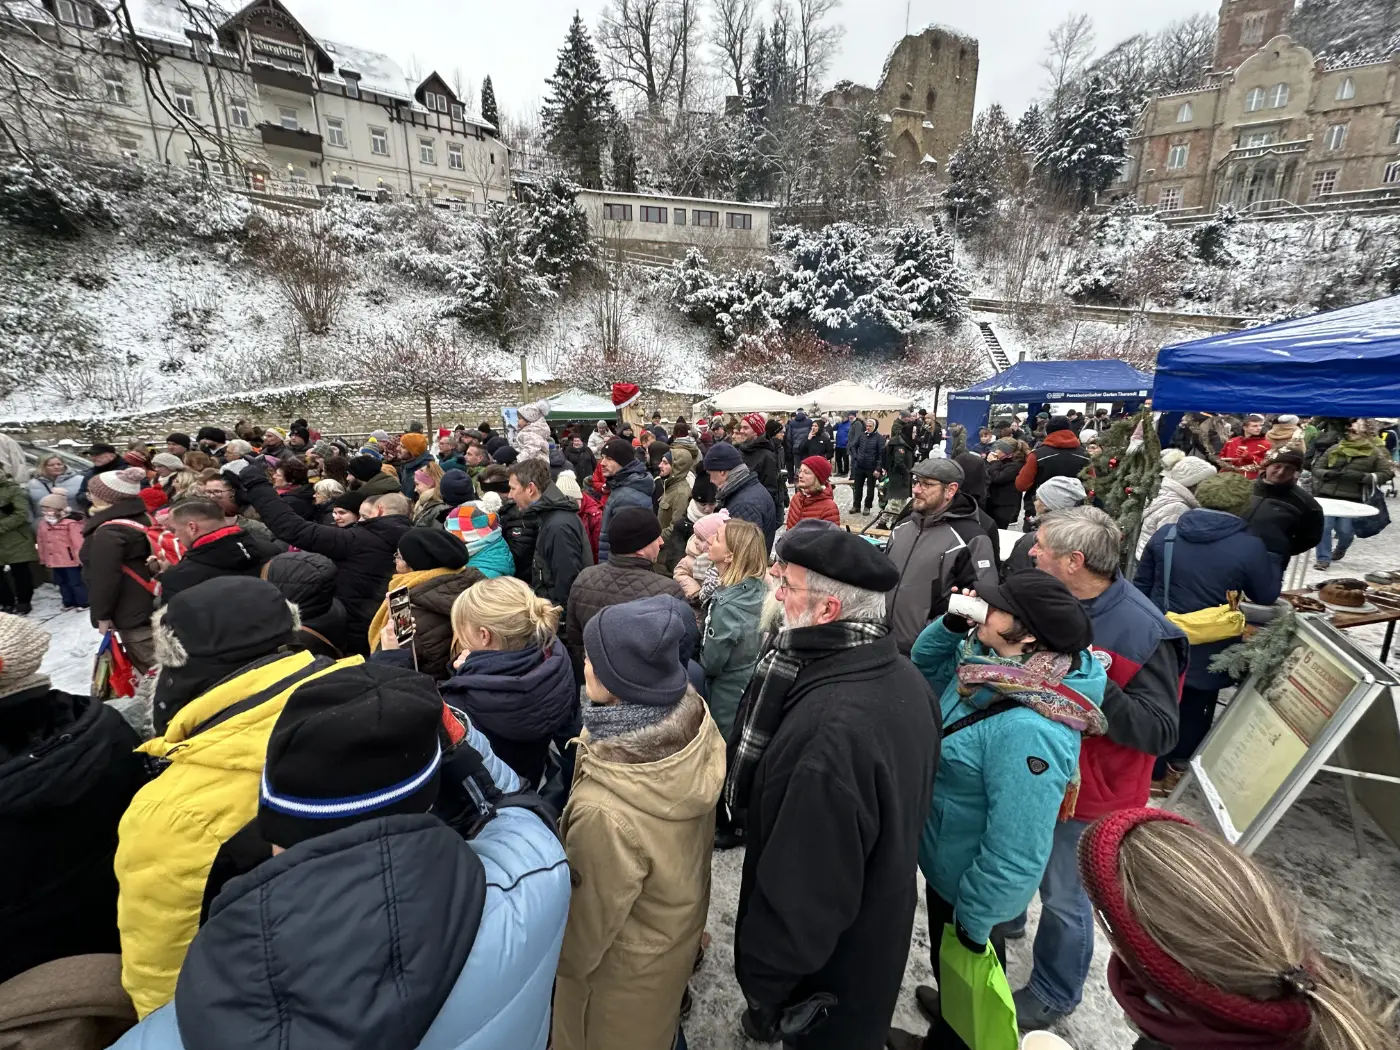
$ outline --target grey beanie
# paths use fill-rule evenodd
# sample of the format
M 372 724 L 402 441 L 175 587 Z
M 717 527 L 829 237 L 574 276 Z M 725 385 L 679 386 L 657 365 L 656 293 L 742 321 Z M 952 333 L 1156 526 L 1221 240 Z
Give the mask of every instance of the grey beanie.
M 1086 496 L 1086 491 L 1078 478 L 1063 476 L 1056 476 L 1048 479 L 1040 485 L 1035 497 L 1051 511 L 1067 509 L 1081 504 Z
M 635 704 L 656 707 L 671 707 L 682 699 L 688 687 L 688 675 L 679 658 L 680 645 L 687 631 L 681 616 L 690 614 L 688 609 L 671 596 L 659 595 L 604 608 L 589 620 L 583 630 L 586 654 L 598 679 L 621 704 Z

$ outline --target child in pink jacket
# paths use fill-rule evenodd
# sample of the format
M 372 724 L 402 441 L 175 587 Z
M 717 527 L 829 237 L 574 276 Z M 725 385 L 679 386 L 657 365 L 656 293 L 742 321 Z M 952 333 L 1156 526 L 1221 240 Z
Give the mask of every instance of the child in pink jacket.
M 83 543 L 82 516 L 69 512 L 67 495 L 62 491 L 56 490 L 41 499 L 39 505 L 42 517 L 36 524 L 37 549 L 40 563 L 50 569 L 61 593 L 64 610 L 88 608 L 88 599 L 79 564 L 79 551 Z

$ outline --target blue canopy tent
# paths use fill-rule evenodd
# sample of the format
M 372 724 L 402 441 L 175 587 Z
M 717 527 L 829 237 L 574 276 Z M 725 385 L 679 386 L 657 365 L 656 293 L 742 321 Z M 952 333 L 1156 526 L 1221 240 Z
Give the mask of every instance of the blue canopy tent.
M 1400 410 L 1400 295 L 1356 306 L 1246 330 L 1215 335 L 1163 348 L 1159 353 L 1152 395 L 1154 409 L 1173 413 L 1178 411 L 1292 413 L 1307 416 L 1390 416 Z
M 1054 402 L 1125 402 L 1126 409 L 1133 412 L 1147 396 L 1152 384 L 1152 377 L 1119 360 L 1080 360 L 1076 361 L 1023 361 L 967 389 L 948 395 L 948 419 L 950 424 L 959 423 L 967 429 L 969 444 L 975 443 L 979 428 L 988 421 L 993 404 L 1037 406 Z

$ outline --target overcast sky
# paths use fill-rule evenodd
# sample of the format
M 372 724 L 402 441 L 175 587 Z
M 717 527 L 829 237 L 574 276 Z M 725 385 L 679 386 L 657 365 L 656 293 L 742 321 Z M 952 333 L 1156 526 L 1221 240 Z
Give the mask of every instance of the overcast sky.
M 387 53 L 404 65 L 415 55 L 425 72 L 435 68 L 449 78 L 455 67 L 475 86 L 489 72 L 502 110 L 510 114 L 536 104 L 545 91 L 544 79 L 551 74 L 575 8 L 581 10 L 591 31 L 596 25 L 603 0 L 393 0 L 290 0 L 289 6 L 313 33 Z M 1202 11 L 1217 12 L 1216 0 L 1186 0 L 1178 4 L 1156 4 L 1141 0 L 981 0 L 956 4 L 941 0 L 910 0 L 908 23 L 914 33 L 931 21 L 949 25 L 980 40 L 977 109 L 998 101 L 1015 117 L 1039 94 L 1044 75 L 1038 65 L 1049 31 L 1069 13 L 1086 12 L 1094 19 L 1100 50 L 1136 32 L 1154 31 L 1173 20 Z M 836 13 L 846 32 L 829 80 L 849 79 L 874 86 L 889 50 L 905 31 L 906 0 L 847 0 Z

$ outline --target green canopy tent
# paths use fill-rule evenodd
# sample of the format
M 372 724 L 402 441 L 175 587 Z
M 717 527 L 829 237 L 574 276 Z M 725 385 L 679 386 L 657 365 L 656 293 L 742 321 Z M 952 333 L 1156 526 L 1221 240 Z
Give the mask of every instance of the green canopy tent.
M 548 419 L 556 424 L 573 420 L 594 420 L 603 419 L 611 421 L 617 419 L 617 410 L 609 397 L 595 395 L 576 388 L 571 388 L 546 398 L 550 406 Z

